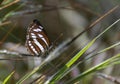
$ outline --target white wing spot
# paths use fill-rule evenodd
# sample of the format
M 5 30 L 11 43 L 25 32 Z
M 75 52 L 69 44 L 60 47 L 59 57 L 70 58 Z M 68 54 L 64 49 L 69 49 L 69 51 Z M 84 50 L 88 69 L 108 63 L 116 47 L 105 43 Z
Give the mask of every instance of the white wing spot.
M 43 29 L 43 27 L 41 26 L 38 27 L 41 29 Z
M 41 32 L 42 30 L 38 28 L 37 29 L 33 29 L 33 31 L 37 32 Z
M 38 55 L 38 52 L 35 50 L 34 45 L 33 47 L 30 40 L 28 43 L 31 48 L 32 49 L 34 53 Z
M 38 38 L 34 35 L 32 35 L 32 37 L 33 39 Z
M 41 39 L 43 36 L 44 35 L 38 34 L 38 35 Z
M 31 35 L 33 39 L 37 38 L 35 34 L 33 33 L 31 33 Z
M 31 35 L 36 35 L 33 33 L 31 33 Z
M 49 46 L 47 42 L 44 38 L 43 35 L 39 34 L 37 35 L 45 42 L 47 46 Z
M 42 45 L 35 39 L 33 39 L 35 44 L 39 47 L 42 52 L 44 52 L 44 49 Z

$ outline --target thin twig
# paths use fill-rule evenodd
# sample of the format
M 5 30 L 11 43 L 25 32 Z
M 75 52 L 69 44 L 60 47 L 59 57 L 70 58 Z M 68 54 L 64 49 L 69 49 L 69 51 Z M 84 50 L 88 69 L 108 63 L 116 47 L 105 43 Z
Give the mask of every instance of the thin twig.
M 15 4 L 21 0 L 16 0 L 12 2 L 1 7 L 0 6 L 0 11 L 3 9 L 8 7 L 14 4 Z
M 86 28 L 84 28 L 86 29 L 81 32 L 76 36 L 69 42 L 64 46 L 66 47 L 76 40 L 77 38 L 87 31 L 93 28 L 93 26 L 94 26 L 104 18 L 110 14 L 114 11 L 120 6 L 118 5 L 116 6 L 103 15 L 95 21 L 92 23 Z
M 120 84 L 120 80 L 119 82 L 115 77 L 101 73 L 97 73 L 97 75 L 104 79 L 109 80 L 107 81 L 111 81 L 116 84 Z
M 11 21 L 5 21 L 7 22 L 0 23 L 0 26 L 3 26 L 11 23 Z
M 1 45 L 7 38 L 12 31 L 13 31 L 14 27 L 12 27 L 8 32 L 8 34 L 7 32 L 5 36 L 4 34 L 4 38 L 3 36 L 2 40 L 0 40 L 0 47 Z M 5 25 L 11 23 L 9 21 L 2 24 L 4 24 Z
M 64 9 L 73 10 L 75 9 L 68 7 L 53 7 L 43 8 L 42 10 L 42 7 L 38 7 L 34 9 L 25 10 L 13 13 L 13 15 L 21 15 L 30 14 L 42 12 L 47 12 L 45 11 L 49 12 L 47 11 L 52 11 L 60 9 Z
M 116 6 L 112 9 L 103 15 L 95 21 L 89 26 L 84 30 L 72 39 L 73 40 L 67 41 L 67 43 L 64 44 L 64 45 L 62 46 L 62 49 L 61 52 L 63 52 L 65 49 L 67 49 L 68 45 L 70 45 L 72 42 L 74 42 L 77 38 L 85 32 L 91 29 L 94 25 L 96 25 L 97 23 L 100 22 L 101 20 L 113 12 L 114 11 L 119 7 L 118 5 Z M 0 54 L 16 55 L 16 56 L 22 56 L 23 57 L 23 56 L 30 56 L 30 57 L 33 57 L 33 55 L 29 55 L 29 54 L 21 54 L 21 53 L 17 53 L 17 52 L 11 52 L 6 50 L 2 50 L 0 51 Z M 45 60 L 48 60 L 49 59 L 49 56 L 48 59 Z M 59 49 L 58 49 L 60 51 Z M 60 48 L 61 49 L 61 48 Z M 58 54 L 58 53 L 57 53 Z M 34 57 L 35 57 L 35 56 Z M 51 57 L 51 56 L 50 56 Z

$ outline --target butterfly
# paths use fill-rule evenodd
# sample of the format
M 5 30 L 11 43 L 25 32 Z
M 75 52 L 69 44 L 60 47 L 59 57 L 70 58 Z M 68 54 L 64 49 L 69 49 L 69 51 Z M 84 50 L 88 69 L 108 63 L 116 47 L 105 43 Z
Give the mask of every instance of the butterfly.
M 39 56 L 44 55 L 48 50 L 49 52 L 49 49 L 51 45 L 51 43 L 46 33 L 46 32 L 43 27 L 37 19 L 33 20 L 33 21 L 30 25 L 27 30 L 26 41 L 25 45 L 27 48 L 27 49 L 30 53 L 31 54 L 34 56 Z

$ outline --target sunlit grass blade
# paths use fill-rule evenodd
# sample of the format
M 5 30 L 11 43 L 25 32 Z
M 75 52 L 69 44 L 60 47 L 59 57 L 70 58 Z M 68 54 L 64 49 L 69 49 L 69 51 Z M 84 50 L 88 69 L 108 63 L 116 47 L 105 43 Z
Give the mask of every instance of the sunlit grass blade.
M 67 63 L 65 64 L 63 68 L 61 68 L 50 80 L 49 79 L 46 84 L 48 83 L 49 80 L 49 82 L 51 84 L 52 84 L 59 80 L 60 78 L 61 80 L 62 75 L 76 62 L 84 53 L 84 52 L 90 48 L 95 41 L 95 39 L 93 40 L 88 44 L 79 52 Z
M 111 45 L 111 46 L 104 49 L 96 53 L 98 54 L 104 52 L 113 48 L 119 45 L 120 45 L 120 42 L 117 43 L 113 44 L 115 45 Z
M 18 9 L 19 9 L 24 6 L 24 4 L 20 4 L 20 5 L 16 7 L 17 8 L 13 10 L 6 14 L 2 20 L 4 21 L 8 19 L 9 17 L 14 16 L 16 12 L 14 11 Z
M 15 71 L 14 71 L 6 77 L 2 84 L 7 84 L 8 80 L 11 78 Z
M 93 46 L 92 45 L 95 41 L 95 39 L 93 40 L 89 43 L 79 52 L 66 64 L 65 64 L 63 68 L 62 68 L 49 80 L 50 84 L 54 83 L 60 79 L 61 79 L 62 75 L 64 75 L 65 72 L 69 69 L 70 69 L 71 66 L 83 55 L 85 51 L 86 51 L 91 47 L 89 46 Z
M 108 30 L 113 27 L 116 23 L 120 21 L 120 19 L 119 19 L 116 21 L 111 25 L 107 28 L 95 38 L 90 42 L 79 52 L 67 63 L 62 67 L 64 68 L 62 68 L 55 74 L 47 81 L 46 80 L 46 84 L 49 84 L 47 83 L 52 84 L 54 83 L 62 78 L 64 73 L 68 70 L 69 70 L 72 65 L 82 56 L 85 52 L 86 51 L 90 48 L 95 41 Z M 27 74 L 18 81 L 17 84 L 20 84 L 31 76 L 36 72 L 42 68 L 40 66 L 34 69 L 29 73 Z
M 116 47 L 116 46 L 120 45 L 120 42 L 119 42 L 117 43 L 116 43 L 106 48 L 99 51 L 95 53 L 90 54 L 90 56 L 84 57 L 86 58 L 82 60 L 74 66 L 68 70 L 63 74 L 61 78 L 65 76 L 70 72 L 76 67 L 82 63 L 88 60 L 89 59 L 90 59 L 99 54 L 107 51 L 111 49 L 112 48 Z M 118 62 L 117 61 L 117 63 L 118 63 Z
M 108 47 L 101 50 L 97 52 L 94 52 L 87 56 L 86 55 L 85 59 L 82 61 L 87 60 L 99 54 L 107 51 L 119 45 L 120 45 L 120 42 L 116 43 Z
M 107 31 L 111 28 L 117 23 L 120 21 L 120 19 L 119 19 L 116 21 L 108 27 L 96 37 L 90 42 L 79 52 L 66 64 L 63 66 L 64 67 L 60 69 L 56 74 L 51 77 L 51 79 L 50 79 L 45 83 L 48 84 L 46 83 L 52 84 L 61 79 L 67 70 L 69 70 L 72 65 L 83 55 L 81 54 L 85 54 L 83 53 L 88 50 L 97 39 L 101 36 Z
M 30 72 L 24 75 L 16 84 L 22 84 L 25 80 L 29 78 L 35 73 L 42 68 L 45 64 L 44 62 L 43 64 L 42 64 L 39 66 L 35 68 Z
M 21 0 L 13 0 L 8 3 L 2 6 L 1 5 L 0 12 L 0 18 L 2 22 L 5 17 L 7 13 L 8 14 L 12 11 L 13 11 L 17 8 L 19 7 L 19 3 L 17 3 Z M 10 0 L 6 0 L 8 1 Z
M 89 69 L 81 74 L 75 78 L 67 82 L 66 84 L 71 84 L 69 83 L 73 84 L 78 81 L 80 81 L 80 79 L 88 75 L 89 75 L 89 74 L 102 69 L 106 68 L 106 67 L 114 65 L 120 63 L 120 54 L 118 54 L 112 57 L 97 65 Z
M 59 55 L 57 52 L 60 50 L 61 50 L 62 47 L 66 44 L 66 42 L 62 44 L 63 45 L 58 46 L 58 48 L 53 52 L 46 58 L 45 58 L 39 66 L 35 68 L 30 72 L 24 75 L 17 83 L 17 84 L 21 84 L 22 83 L 27 79 L 30 77 L 39 70 L 42 69 L 43 66 L 47 64 L 45 63 L 48 63 L 54 58 L 56 57 L 54 55 L 58 54 Z M 63 51 L 61 51 L 61 52 L 62 52 Z

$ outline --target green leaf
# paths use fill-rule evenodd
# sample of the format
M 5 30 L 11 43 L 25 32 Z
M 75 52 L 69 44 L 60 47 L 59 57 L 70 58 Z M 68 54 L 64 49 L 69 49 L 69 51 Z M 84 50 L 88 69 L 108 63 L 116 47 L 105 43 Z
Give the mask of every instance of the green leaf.
M 14 70 L 11 74 L 6 77 L 2 84 L 6 84 L 11 77 L 15 72 Z

